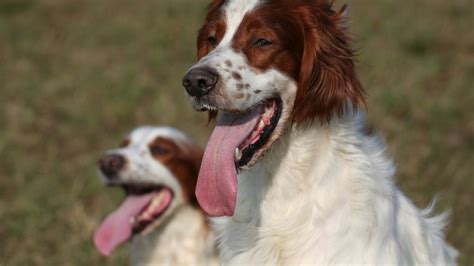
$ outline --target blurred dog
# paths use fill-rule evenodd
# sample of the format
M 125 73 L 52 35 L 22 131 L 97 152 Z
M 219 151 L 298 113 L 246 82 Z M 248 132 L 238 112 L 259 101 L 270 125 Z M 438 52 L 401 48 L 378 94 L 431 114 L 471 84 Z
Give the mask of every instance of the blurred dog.
M 165 127 L 141 127 L 134 130 L 123 142 L 120 148 L 108 151 L 99 161 L 100 173 L 101 178 L 106 185 L 121 187 L 125 190 L 126 197 L 121 206 L 107 217 L 95 232 L 94 237 L 94 244 L 101 254 L 109 257 L 117 247 L 127 241 L 131 239 L 131 261 L 133 265 L 155 264 L 182 265 L 201 264 L 205 265 L 216 264 L 216 255 L 213 236 L 208 227 L 206 216 L 199 208 L 194 193 L 198 172 L 202 156 L 202 149 L 187 136 L 183 133 L 173 128 Z

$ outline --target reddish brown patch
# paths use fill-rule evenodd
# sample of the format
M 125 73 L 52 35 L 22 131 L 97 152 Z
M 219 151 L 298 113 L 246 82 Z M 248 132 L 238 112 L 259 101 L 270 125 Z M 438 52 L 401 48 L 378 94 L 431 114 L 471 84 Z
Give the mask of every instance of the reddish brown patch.
M 354 53 L 350 46 L 351 39 L 343 24 L 345 7 L 338 12 L 332 11 L 332 1 L 324 0 L 274 0 L 262 4 L 254 11 L 249 13 L 245 16 L 234 37 L 232 43 L 233 48 L 244 53 L 253 68 L 263 70 L 274 68 L 289 75 L 297 82 L 298 86 L 294 109 L 292 115 L 292 120 L 297 122 L 319 120 L 323 122 L 329 120 L 333 113 L 342 114 L 345 110 L 348 102 L 352 103 L 352 108 L 365 107 L 365 94 L 362 86 L 356 74 L 353 60 Z M 204 56 L 213 49 L 204 41 L 208 35 L 217 36 L 219 42 L 225 32 L 225 21 L 219 9 L 224 1 L 215 0 L 212 4 L 205 24 L 198 39 L 198 57 Z M 260 38 L 270 41 L 269 45 L 259 45 Z M 210 118 L 214 118 L 216 114 L 210 114 Z
M 230 60 L 226 60 L 224 63 L 227 65 L 225 66 L 232 67 L 232 62 Z
M 215 48 L 222 39 L 224 35 L 226 30 L 226 26 L 224 14 L 220 8 L 225 2 L 225 0 L 213 0 L 209 7 L 204 26 L 199 30 L 197 42 L 197 55 L 198 59 L 202 58 Z
M 251 67 L 261 70 L 266 70 L 273 67 L 283 72 L 288 74 L 296 80 L 298 76 L 301 55 L 303 49 L 302 44 L 294 41 L 302 36 L 298 21 L 295 21 L 286 8 L 290 1 L 272 1 L 260 5 L 258 9 L 246 15 L 234 36 L 231 44 L 234 49 L 238 51 L 242 51 L 246 56 Z M 263 39 L 269 41 L 270 45 L 259 45 L 259 40 Z
M 238 83 L 236 86 L 239 91 L 241 91 L 244 87 L 245 86 L 241 83 Z
M 366 106 L 364 90 L 356 74 L 353 60 L 354 53 L 350 46 L 351 40 L 350 36 L 343 24 L 344 20 L 342 15 L 345 11 L 346 5 L 337 13 L 331 9 L 331 3 L 324 1 L 314 1 L 310 3 L 299 13 L 305 29 L 304 50 L 298 82 L 298 88 L 295 107 L 292 114 L 293 120 L 298 122 L 317 119 L 323 122 L 329 121 L 333 113 L 341 115 L 346 111 L 348 101 L 352 104 L 353 109 Z
M 162 137 L 158 137 L 149 144 L 150 151 L 153 157 L 167 167 L 174 175 L 182 187 L 184 196 L 189 202 L 195 206 L 198 206 L 197 200 L 195 196 L 195 189 L 199 170 L 203 153 L 202 149 L 196 144 L 184 144 L 184 149 L 178 146 L 173 140 Z

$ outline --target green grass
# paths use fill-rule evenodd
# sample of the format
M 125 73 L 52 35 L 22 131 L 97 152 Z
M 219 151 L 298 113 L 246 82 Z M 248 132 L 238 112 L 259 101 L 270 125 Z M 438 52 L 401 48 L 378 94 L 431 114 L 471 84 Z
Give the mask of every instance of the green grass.
M 96 160 L 104 150 L 117 145 L 124 134 L 136 125 L 149 124 L 169 124 L 192 133 L 203 144 L 211 130 L 205 126 L 206 116 L 190 109 L 180 84 L 182 75 L 194 61 L 196 32 L 204 16 L 207 0 L 140 1 L 110 0 L 97 1 L 93 0 L 62 1 L 58 0 L 2 0 L 0 7 L 0 265 L 127 265 L 126 247 L 109 260 L 101 258 L 90 243 L 91 234 L 103 216 L 116 206 L 121 195 L 120 191 L 104 189 L 96 177 Z M 357 38 L 356 46 L 359 50 L 359 73 L 369 93 L 369 120 L 385 136 L 389 151 L 398 166 L 397 179 L 404 191 L 422 208 L 436 195 L 440 195 L 439 210 L 451 207 L 453 214 L 447 232 L 449 241 L 462 252 L 460 263 L 467 265 L 474 264 L 474 232 L 471 228 L 474 221 L 474 108 L 474 55 L 473 4 L 464 0 L 423 0 L 404 3 L 391 0 L 348 0 L 351 8 L 351 26 Z

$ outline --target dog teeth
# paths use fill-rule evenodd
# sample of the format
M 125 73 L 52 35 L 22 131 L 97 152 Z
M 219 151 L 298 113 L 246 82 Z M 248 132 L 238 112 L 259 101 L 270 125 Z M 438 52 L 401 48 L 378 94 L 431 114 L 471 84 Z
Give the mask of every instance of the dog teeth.
M 152 201 L 150 205 L 152 207 L 157 207 L 160 203 L 162 200 L 164 196 L 164 194 L 163 193 L 159 193 Z

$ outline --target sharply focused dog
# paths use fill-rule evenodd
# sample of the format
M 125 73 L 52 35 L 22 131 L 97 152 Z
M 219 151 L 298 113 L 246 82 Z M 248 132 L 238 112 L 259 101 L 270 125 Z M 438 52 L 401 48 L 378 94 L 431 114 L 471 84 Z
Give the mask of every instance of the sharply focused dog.
M 126 198 L 119 208 L 107 217 L 94 234 L 94 243 L 102 255 L 109 256 L 119 245 L 131 239 L 130 257 L 132 265 L 206 265 L 217 264 L 217 257 L 215 249 L 213 234 L 209 229 L 205 215 L 198 206 L 194 194 L 197 176 L 202 156 L 202 150 L 193 140 L 183 133 L 173 128 L 165 127 L 141 127 L 134 130 L 123 142 L 120 148 L 108 151 L 99 161 L 100 173 L 105 185 L 121 187 L 125 190 Z
M 317 264 L 431 265 L 454 264 L 457 252 L 445 242 L 442 230 L 446 222 L 446 215 L 430 216 L 431 207 L 421 211 L 398 189 L 393 180 L 395 170 L 391 160 L 384 154 L 385 146 L 380 138 L 364 133 L 365 92 L 356 74 L 350 36 L 344 24 L 346 8 L 335 11 L 330 0 L 214 0 L 211 4 L 204 25 L 199 32 L 197 44 L 199 62 L 188 71 L 183 79 L 183 84 L 195 109 L 210 112 L 211 119 L 217 117 L 217 123 L 205 150 L 198 180 L 196 193 L 199 203 L 209 215 L 214 216 L 213 223 L 219 242 L 221 262 L 225 264 L 269 264 L 278 265 Z

